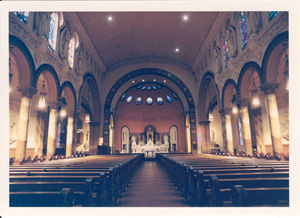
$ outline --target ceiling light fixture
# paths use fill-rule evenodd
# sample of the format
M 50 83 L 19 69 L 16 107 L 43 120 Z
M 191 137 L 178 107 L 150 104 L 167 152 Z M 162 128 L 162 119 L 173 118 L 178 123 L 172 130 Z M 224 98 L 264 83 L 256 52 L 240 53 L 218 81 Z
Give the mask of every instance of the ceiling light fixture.
M 136 81 L 132 80 L 132 84 L 133 83 Z
M 188 15 L 184 15 L 183 18 L 184 21 L 188 21 L 189 19 Z
M 164 83 L 166 83 L 166 80 L 163 80 Z
M 152 80 L 155 82 L 156 80 L 157 79 Z
M 108 21 L 112 21 L 113 20 L 112 16 L 108 16 L 107 20 L 108 18 Z
M 175 52 L 179 52 L 179 48 L 177 48 L 176 47 Z
M 143 80 L 142 78 L 142 82 L 145 82 L 144 78 Z

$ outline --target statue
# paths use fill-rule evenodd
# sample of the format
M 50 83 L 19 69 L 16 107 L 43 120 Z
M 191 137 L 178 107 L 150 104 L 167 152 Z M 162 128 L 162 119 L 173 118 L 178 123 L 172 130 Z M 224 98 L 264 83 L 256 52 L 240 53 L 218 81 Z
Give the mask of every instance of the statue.
M 236 57 L 237 53 L 237 48 L 235 32 L 235 28 L 229 24 L 227 30 L 226 28 L 225 39 L 226 41 L 228 46 L 229 56 L 230 58 L 235 57 Z
M 221 50 L 217 45 L 216 41 L 214 41 L 213 49 L 214 55 L 213 54 L 214 61 L 216 65 L 217 72 L 215 73 L 220 73 L 222 69 L 222 63 L 221 54 Z
M 50 19 L 49 21 L 50 16 L 48 12 L 37 12 L 35 18 L 35 28 L 37 31 L 37 35 L 39 36 L 43 36 L 47 39 L 48 39 L 49 29 L 49 25 Z
M 168 137 L 166 134 L 164 137 L 164 145 L 167 146 L 165 145 L 169 146 Z
M 249 36 L 254 33 L 257 34 L 258 34 L 260 26 L 261 26 L 261 13 L 259 12 L 248 12 L 246 13 L 248 20 L 247 18 L 248 30 L 248 36 Z
M 136 137 L 134 136 L 132 136 L 132 145 L 131 143 L 132 147 L 132 152 L 135 153 L 136 153 L 136 148 L 137 146 L 136 141 Z
M 63 60 L 67 60 L 68 58 L 68 53 L 70 38 L 70 32 L 66 26 L 62 31 L 61 33 L 60 42 L 60 56 Z

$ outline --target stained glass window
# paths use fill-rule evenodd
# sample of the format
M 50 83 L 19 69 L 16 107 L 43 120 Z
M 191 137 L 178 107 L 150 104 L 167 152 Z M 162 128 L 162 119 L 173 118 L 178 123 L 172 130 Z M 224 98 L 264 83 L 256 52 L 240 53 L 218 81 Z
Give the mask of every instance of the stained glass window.
M 152 87 L 150 85 L 149 87 L 148 85 L 147 90 L 150 91 Z
M 137 97 L 136 100 L 136 104 L 139 105 L 142 103 L 142 98 L 141 97 Z
M 270 11 L 269 14 L 269 19 L 270 21 L 274 18 L 279 14 L 279 11 Z
M 161 86 L 157 84 L 157 86 L 156 84 L 157 88 L 161 89 Z
M 126 92 L 121 96 L 120 100 L 123 101 L 127 94 Z
M 157 103 L 160 105 L 164 104 L 163 103 L 163 98 L 161 97 L 157 97 Z
M 75 39 L 74 37 L 70 40 L 69 47 L 68 60 L 70 68 L 73 68 L 74 57 L 75 45 Z
M 55 51 L 56 45 L 57 34 L 58 24 L 58 17 L 57 13 L 52 13 L 50 17 L 50 22 L 49 31 L 48 40 L 49 48 L 53 51 Z
M 136 87 L 138 88 L 136 89 L 140 89 L 142 86 L 142 85 L 140 85 Z
M 61 123 L 60 121 L 57 127 L 57 148 L 60 148 L 60 144 L 61 134 Z
M 25 24 L 27 23 L 28 15 L 29 17 L 29 12 L 27 11 L 17 11 L 13 13 Z
M 239 117 L 238 119 L 238 129 L 239 143 L 241 147 L 243 144 L 242 128 L 242 126 L 241 120 Z
M 130 103 L 132 101 L 133 97 L 131 94 L 127 99 L 127 103 Z
M 146 100 L 146 102 L 148 105 L 152 105 L 153 101 L 154 100 L 150 97 L 149 96 Z
M 224 60 L 225 68 L 226 68 L 228 67 L 229 55 L 228 47 L 227 42 L 224 36 L 223 38 L 223 46 L 224 56 Z
M 143 86 L 142 88 L 143 92 L 147 87 L 145 86 Z
M 168 94 L 166 97 L 166 100 L 170 103 L 172 103 L 173 100 L 172 99 Z
M 241 38 L 242 48 L 244 48 L 247 44 L 248 41 L 247 28 L 246 18 L 244 12 L 241 12 L 240 15 L 240 32 Z
M 153 91 L 154 90 L 157 90 L 157 87 L 156 86 L 152 86 Z
M 172 94 L 175 99 L 178 100 L 178 96 L 173 92 Z

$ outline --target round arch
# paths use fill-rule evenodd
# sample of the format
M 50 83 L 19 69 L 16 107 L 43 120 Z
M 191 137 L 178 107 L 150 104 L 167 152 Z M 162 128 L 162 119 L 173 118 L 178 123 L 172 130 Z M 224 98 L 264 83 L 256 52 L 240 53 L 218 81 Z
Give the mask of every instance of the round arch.
M 220 105 L 220 101 L 219 90 L 217 85 L 215 82 L 213 73 L 209 71 L 210 72 L 206 72 L 201 81 L 200 85 L 198 99 L 199 97 L 198 106 L 198 110 L 199 120 L 207 120 L 207 109 L 209 108 L 205 108 L 206 103 L 205 105 L 203 102 L 206 102 L 205 96 L 206 98 L 207 89 L 209 85 L 209 82 L 206 81 L 212 81 L 212 82 L 214 85 L 216 92 L 217 99 L 216 100 L 217 104 Z
M 83 82 L 79 90 L 78 101 L 77 108 L 79 109 L 81 106 L 81 97 L 83 93 L 83 88 L 87 82 L 87 84 L 91 90 L 96 90 L 93 92 L 91 92 L 92 98 L 94 100 L 93 107 L 93 111 L 94 115 L 92 116 L 91 117 L 92 121 L 100 122 L 101 113 L 100 96 L 100 95 L 97 83 L 95 78 L 93 74 L 89 72 L 86 72 L 83 77 Z
M 72 109 L 76 110 L 77 108 L 77 101 L 76 94 L 75 90 L 73 86 L 69 81 L 65 81 L 61 86 L 59 90 L 59 97 L 63 97 L 62 95 L 63 91 L 66 91 L 65 96 L 66 94 L 66 100 L 68 109 Z M 73 105 L 73 108 L 69 108 L 70 105 Z
M 9 35 L 9 42 L 10 50 L 16 58 L 21 64 L 22 65 L 22 69 L 20 69 L 20 74 L 19 76 L 20 80 L 20 84 L 18 85 L 25 86 L 33 86 L 34 82 L 34 80 L 35 66 L 34 61 L 30 52 L 26 45 L 19 39 L 13 35 Z M 16 48 L 18 49 L 13 49 Z
M 281 54 L 281 52 L 274 52 L 278 46 L 279 45 L 289 40 L 289 35 L 288 31 L 286 31 L 276 36 L 271 42 L 267 48 L 264 55 L 262 63 L 262 71 L 261 82 L 262 84 L 268 82 L 277 82 L 277 77 L 275 81 L 274 74 L 275 72 L 272 71 L 275 66 L 272 67 L 272 66 L 268 64 L 272 63 L 272 60 L 277 60 Z M 285 48 L 281 47 L 283 48 L 278 48 L 283 50 Z
M 106 100 L 105 98 L 104 113 L 103 136 L 103 143 L 105 146 L 109 146 L 109 125 L 111 105 L 113 99 L 118 89 L 126 82 L 131 79 L 141 75 L 147 75 L 151 74 L 154 75 L 158 75 L 167 78 L 179 87 L 184 94 L 187 100 L 189 107 L 189 112 L 191 128 L 191 141 L 192 147 L 197 147 L 196 128 L 196 124 L 195 107 L 193 98 L 188 88 L 178 77 L 171 73 L 164 70 L 159 69 L 155 68 L 143 68 L 141 69 L 135 70 L 128 73 L 123 76 L 116 82 L 114 84 L 107 95 Z
M 226 102 L 231 102 L 231 99 L 230 99 L 232 96 L 230 92 L 231 91 L 235 91 L 233 92 L 237 93 L 237 87 L 236 82 L 232 79 L 228 79 L 225 83 L 223 87 L 222 94 L 222 105 L 221 103 L 222 108 L 223 108 L 227 107 Z M 232 86 L 231 90 L 229 91 L 228 92 L 228 87 L 229 87 Z
M 240 96 L 244 97 L 248 97 L 246 93 L 248 93 L 247 90 L 245 92 L 245 88 L 250 87 L 252 80 L 251 82 L 251 77 L 253 73 L 249 73 L 249 69 L 251 72 L 253 69 L 253 72 L 256 71 L 258 75 L 260 84 L 264 84 L 262 82 L 262 71 L 259 65 L 255 62 L 251 61 L 252 62 L 247 62 L 242 68 L 239 74 L 239 76 L 237 86 L 237 95 Z M 245 85 L 244 82 L 250 83 L 246 85 Z

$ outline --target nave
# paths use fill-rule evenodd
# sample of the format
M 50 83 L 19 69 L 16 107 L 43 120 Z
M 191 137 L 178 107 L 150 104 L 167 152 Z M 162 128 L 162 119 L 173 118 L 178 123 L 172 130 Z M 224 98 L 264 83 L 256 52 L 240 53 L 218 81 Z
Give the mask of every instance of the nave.
M 185 207 L 189 206 L 204 207 L 245 207 L 249 206 L 256 207 L 284 207 L 289 206 L 289 162 L 249 158 L 201 154 L 196 155 L 186 154 L 158 154 L 156 159 L 144 159 L 143 155 L 100 155 L 32 163 L 16 166 L 10 166 L 10 207 L 17 207 Z

